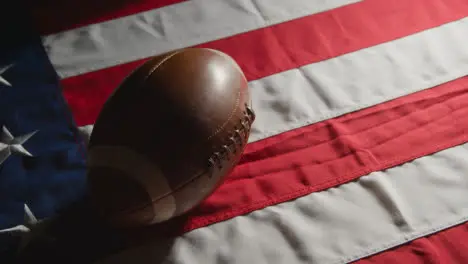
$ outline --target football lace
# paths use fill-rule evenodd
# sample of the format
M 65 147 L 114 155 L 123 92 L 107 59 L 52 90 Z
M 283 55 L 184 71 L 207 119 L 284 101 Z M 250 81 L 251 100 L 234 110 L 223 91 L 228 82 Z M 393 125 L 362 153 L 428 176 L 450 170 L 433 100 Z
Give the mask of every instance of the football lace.
M 241 148 L 244 144 L 247 139 L 250 132 L 251 126 L 255 118 L 255 114 L 252 108 L 245 104 L 245 109 L 239 123 L 232 132 L 227 138 L 226 142 L 216 149 L 208 160 L 208 166 L 211 168 L 215 168 L 222 169 L 222 161 L 228 159 L 230 155 L 236 154 Z

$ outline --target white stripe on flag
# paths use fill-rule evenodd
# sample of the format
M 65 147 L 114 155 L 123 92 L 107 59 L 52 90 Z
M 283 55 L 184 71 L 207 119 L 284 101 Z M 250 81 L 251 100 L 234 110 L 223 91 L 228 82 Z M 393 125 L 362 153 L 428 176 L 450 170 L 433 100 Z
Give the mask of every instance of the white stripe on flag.
M 291 0 L 262 0 L 250 1 L 216 0 L 200 0 L 196 1 L 185 1 L 181 3 L 101 23 L 91 25 L 42 37 L 44 44 L 47 48 L 51 60 L 61 79 L 148 57 L 168 51 L 194 45 L 261 28 L 357 2 L 359 0 L 317 0 L 313 1 Z
M 280 73 L 250 82 L 253 104 L 257 117 L 251 132 L 250 143 L 259 140 L 310 124 L 368 107 L 441 84 L 459 78 L 468 74 L 468 51 L 463 44 L 468 42 L 468 17 L 436 28 L 431 29 L 396 40 L 317 63 L 310 64 L 300 68 Z M 86 126 L 89 134 L 93 126 Z
M 190 232 L 176 239 L 171 245 L 170 252 L 160 256 L 161 250 L 167 250 L 167 245 L 162 245 L 157 242 L 122 252 L 98 263 L 148 263 L 163 262 L 160 258 L 167 258 L 168 263 L 270 263 L 313 263 L 330 264 L 347 263 L 455 225 L 468 220 L 468 178 L 465 173 L 468 169 L 468 143 L 423 157 L 397 167 L 363 176 L 359 180 L 320 192 L 311 194 L 293 201 L 273 206 Z

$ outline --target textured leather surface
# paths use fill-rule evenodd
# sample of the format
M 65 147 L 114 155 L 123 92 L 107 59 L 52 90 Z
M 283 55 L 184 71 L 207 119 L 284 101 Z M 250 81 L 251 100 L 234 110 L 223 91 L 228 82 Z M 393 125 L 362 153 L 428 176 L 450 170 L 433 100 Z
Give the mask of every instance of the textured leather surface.
M 158 167 L 162 175 L 154 175 L 166 179 L 171 193 L 161 191 L 158 195 L 144 193 L 146 188 L 135 183 L 129 183 L 132 179 L 124 179 L 126 174 L 94 164 L 100 164 L 91 160 L 88 174 L 92 194 L 99 209 L 119 225 L 138 225 L 164 221 L 173 216 L 179 215 L 193 208 L 211 193 L 231 171 L 238 161 L 247 141 L 254 116 L 253 112 L 247 107 L 250 103 L 247 81 L 238 65 L 228 56 L 215 50 L 194 48 L 176 51 L 158 56 L 142 65 L 126 78 L 105 104 L 95 124 L 89 143 L 89 150 L 102 146 L 116 146 L 128 148 L 142 155 Z M 170 203 L 175 201 L 172 214 L 162 210 L 171 210 Z M 100 157 L 91 155 L 92 160 Z

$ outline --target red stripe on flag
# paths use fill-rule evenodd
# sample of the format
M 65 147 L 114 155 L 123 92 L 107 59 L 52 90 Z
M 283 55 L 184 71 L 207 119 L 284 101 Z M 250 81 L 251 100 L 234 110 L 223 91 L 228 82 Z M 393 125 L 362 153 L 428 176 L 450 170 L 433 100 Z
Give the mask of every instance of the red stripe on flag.
M 195 210 L 182 218 L 173 221 L 170 225 L 180 225 L 184 232 L 247 213 L 346 183 L 375 171 L 380 171 L 441 150 L 467 142 L 468 136 L 468 76 L 446 84 L 356 112 L 297 129 L 260 141 L 248 145 L 240 162 L 233 172 L 222 185 Z
M 453 227 L 429 236 L 415 240 L 401 246 L 394 248 L 364 259 L 352 263 L 355 264 L 369 264 L 384 263 L 389 264 L 406 263 L 417 264 L 440 263 L 465 263 L 468 258 L 468 240 L 466 239 L 468 236 L 468 223 L 466 223 L 461 225 Z
M 370 46 L 389 41 L 465 17 L 468 10 L 468 2 L 463 0 L 392 0 L 373 0 L 346 6 L 322 13 L 287 22 L 270 27 L 203 44 L 198 46 L 220 50 L 230 55 L 239 63 L 249 80 L 257 79 L 277 73 L 358 50 Z M 79 125 L 93 124 L 103 104 L 110 94 L 131 71 L 145 61 L 145 59 L 73 77 L 63 80 L 64 94 Z
M 120 0 L 86 0 L 74 1 L 52 0 L 31 0 L 26 2 L 30 9 L 37 28 L 42 35 L 51 34 L 66 30 L 72 29 L 91 24 L 98 23 L 158 8 L 181 2 L 188 0 L 140 0 L 136 1 Z

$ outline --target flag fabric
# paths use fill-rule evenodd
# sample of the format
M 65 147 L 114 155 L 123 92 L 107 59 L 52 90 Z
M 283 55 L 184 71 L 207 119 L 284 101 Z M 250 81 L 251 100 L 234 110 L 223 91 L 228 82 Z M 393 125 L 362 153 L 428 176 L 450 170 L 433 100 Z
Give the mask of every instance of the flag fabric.
M 463 0 L 329 0 L 317 1 L 295 0 L 173 0 L 105 1 L 30 2 L 30 19 L 37 32 L 26 28 L 3 34 L 0 62 L 1 137 L 0 202 L 1 247 L 8 251 L 16 250 L 25 240 L 13 239 L 15 232 L 29 233 L 23 216 L 38 221 L 52 217 L 63 207 L 84 195 L 85 155 L 79 157 L 79 147 L 92 131 L 93 124 L 105 100 L 130 72 L 152 56 L 183 47 L 207 47 L 225 52 L 237 61 L 248 79 L 256 117 L 249 143 L 239 163 L 223 184 L 194 210 L 179 220 L 180 232 L 169 240 L 162 241 L 155 233 L 146 232 L 145 243 L 98 257 L 93 263 L 431 263 L 468 263 L 468 48 L 468 2 Z M 75 139 L 76 127 L 84 134 Z M 23 38 L 24 45 L 10 43 Z M 19 22 L 28 20 L 18 15 Z
M 2 37 L 0 44 L 0 240 L 0 256 L 4 257 L 0 262 L 7 263 L 6 258 L 25 244 L 30 230 L 40 222 L 82 197 L 85 193 L 85 161 L 84 142 L 77 129 L 68 106 L 62 94 L 60 80 L 43 47 L 41 38 L 28 19 L 19 15 L 21 10 L 13 7 L 11 15 L 4 15 L 1 19 L 0 33 Z

